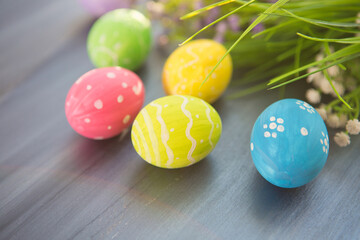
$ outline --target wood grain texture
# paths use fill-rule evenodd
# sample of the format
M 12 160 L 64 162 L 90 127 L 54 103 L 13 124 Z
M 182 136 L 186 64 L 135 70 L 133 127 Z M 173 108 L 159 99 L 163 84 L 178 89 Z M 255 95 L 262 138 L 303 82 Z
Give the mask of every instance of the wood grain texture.
M 93 21 L 74 0 L 49 1 L 45 0 L 14 0 L 0 2 L 0 222 L 0 239 L 55 239 L 316 239 L 360 239 L 360 137 L 353 137 L 351 147 L 339 148 L 331 141 L 330 155 L 324 169 L 316 180 L 300 188 L 287 190 L 275 187 L 265 181 L 257 172 L 252 162 L 249 149 L 249 142 L 252 125 L 263 109 L 277 98 L 277 93 L 273 91 L 237 100 L 227 100 L 222 98 L 214 104 L 223 120 L 223 134 L 215 150 L 206 159 L 191 167 L 177 170 L 167 170 L 154 167 L 141 160 L 134 150 L 128 133 L 122 140 L 118 138 L 102 141 L 92 141 L 78 135 L 69 127 L 64 114 L 64 103 L 67 92 L 77 78 L 92 68 L 86 53 L 86 35 Z M 155 48 L 146 64 L 138 73 L 143 80 L 146 88 L 146 103 L 164 95 L 161 85 L 161 71 L 166 57 Z M 304 86 L 300 84 L 289 95 L 302 98 L 304 92 L 295 90 Z

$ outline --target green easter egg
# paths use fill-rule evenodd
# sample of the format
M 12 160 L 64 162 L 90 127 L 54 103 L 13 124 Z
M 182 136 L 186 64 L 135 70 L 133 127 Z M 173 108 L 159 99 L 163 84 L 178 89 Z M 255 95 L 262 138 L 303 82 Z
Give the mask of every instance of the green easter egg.
M 116 9 L 104 15 L 95 22 L 90 31 L 88 36 L 87 43 L 88 55 L 95 66 L 99 68 L 101 67 L 120 66 L 131 70 L 135 70 L 140 67 L 148 55 L 151 44 L 151 26 L 150 22 L 143 14 L 138 11 L 130 9 Z
M 158 167 L 167 168 L 179 168 L 189 166 L 205 158 L 214 148 L 220 138 L 222 129 L 222 125 L 220 117 L 213 107 L 203 100 L 192 96 L 173 95 L 156 99 L 141 110 L 133 124 L 131 135 L 133 145 L 137 153 L 147 162 Z

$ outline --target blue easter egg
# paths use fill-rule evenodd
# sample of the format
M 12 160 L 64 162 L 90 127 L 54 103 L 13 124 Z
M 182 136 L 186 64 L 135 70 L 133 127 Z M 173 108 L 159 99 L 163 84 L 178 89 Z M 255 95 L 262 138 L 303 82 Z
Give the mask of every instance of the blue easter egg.
M 250 148 L 253 161 L 260 174 L 269 182 L 277 186 L 285 188 L 293 188 L 301 186 L 313 180 L 319 173 L 325 164 L 329 150 L 329 141 L 327 129 L 324 122 L 321 117 L 314 108 L 307 103 L 303 101 L 295 99 L 284 99 L 274 103 L 264 110 L 257 119 L 252 130 Z

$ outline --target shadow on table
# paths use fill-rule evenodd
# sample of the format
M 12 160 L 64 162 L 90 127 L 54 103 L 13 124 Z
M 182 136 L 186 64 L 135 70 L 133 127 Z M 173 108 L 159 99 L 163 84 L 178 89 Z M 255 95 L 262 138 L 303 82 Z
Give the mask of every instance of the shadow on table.
M 169 205 L 173 207 L 187 203 L 192 199 L 196 202 L 196 199 L 202 199 L 202 195 L 206 194 L 207 188 L 210 187 L 209 181 L 212 177 L 213 172 L 212 165 L 212 160 L 210 156 L 189 167 L 177 169 L 165 169 L 153 166 L 145 162 L 138 167 L 132 175 L 133 177 L 132 181 L 135 183 L 133 190 L 146 196 L 148 202 L 144 202 L 147 204 L 150 202 Z M 139 175 L 144 175 L 140 182 L 138 179 Z
M 253 177 L 253 187 L 251 196 L 253 200 L 253 214 L 255 218 L 268 222 L 271 222 L 268 220 L 281 216 L 290 216 L 292 212 L 292 209 L 298 207 L 299 204 L 303 205 L 302 201 L 306 201 L 306 197 L 309 187 L 312 183 L 301 187 L 295 188 L 281 188 L 271 184 L 262 177 L 259 173 L 254 170 Z

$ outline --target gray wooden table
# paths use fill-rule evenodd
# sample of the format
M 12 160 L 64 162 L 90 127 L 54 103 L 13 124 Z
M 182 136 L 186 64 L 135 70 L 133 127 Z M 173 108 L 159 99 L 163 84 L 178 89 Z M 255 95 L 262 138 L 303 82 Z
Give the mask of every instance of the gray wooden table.
M 64 113 L 64 102 L 68 89 L 79 76 L 92 68 L 86 53 L 86 39 L 87 33 L 94 20 L 73 0 L 50 1 L 46 0 L 0 0 L 0 239 L 14 239 L 36 240 L 61 239 L 360 239 L 360 137 L 354 138 L 349 148 L 339 148 L 331 141 L 330 155 L 324 169 L 316 180 L 300 188 L 287 190 L 275 187 L 265 181 L 257 172 L 252 162 L 249 149 L 249 141 L 252 125 L 262 110 L 272 102 L 277 100 L 277 92 L 272 91 L 236 100 L 219 99 L 214 105 L 223 119 L 223 135 L 216 148 L 206 159 L 191 167 L 177 170 L 167 170 L 154 167 L 141 160 L 134 150 L 128 133 L 122 140 L 118 138 L 102 141 L 91 141 L 76 134 L 67 123 Z M 161 71 L 166 56 L 154 48 L 145 66 L 138 73 L 143 80 L 147 91 L 146 102 L 164 95 L 161 85 Z M 288 92 L 288 96 L 303 98 L 303 92 L 294 90 L 305 86 L 300 84 Z

